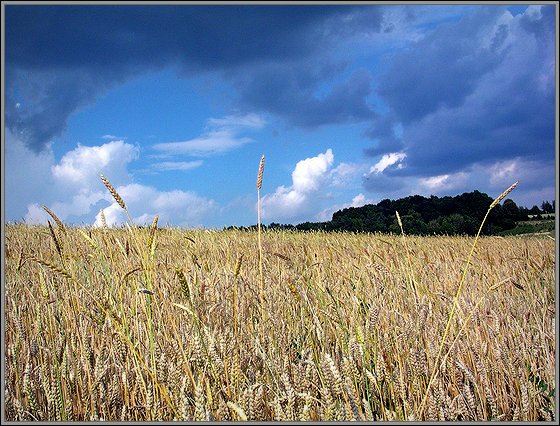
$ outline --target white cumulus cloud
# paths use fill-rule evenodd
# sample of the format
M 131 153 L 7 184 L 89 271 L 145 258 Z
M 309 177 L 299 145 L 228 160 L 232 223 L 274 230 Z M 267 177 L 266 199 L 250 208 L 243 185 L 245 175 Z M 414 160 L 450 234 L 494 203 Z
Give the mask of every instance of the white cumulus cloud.
M 128 173 L 127 167 L 138 155 L 138 150 L 135 146 L 119 141 L 114 141 L 98 146 L 79 146 L 65 154 L 58 163 L 54 164 L 49 156 L 50 167 L 41 167 L 43 175 L 35 181 L 43 191 L 34 195 L 33 202 L 27 203 L 23 217 L 27 223 L 45 224 L 49 218 L 40 205 L 47 205 L 61 220 L 76 224 L 101 224 L 100 209 L 103 209 L 106 220 L 109 225 L 119 225 L 126 222 L 126 215 L 100 180 L 100 173 L 105 175 L 125 202 L 134 222 L 138 224 L 150 223 L 155 215 L 159 215 L 159 223 L 186 226 L 200 226 L 220 209 L 214 200 L 199 195 L 191 191 L 174 190 L 161 191 L 156 188 L 132 182 L 132 178 Z M 190 168 L 199 166 L 199 162 L 163 164 L 164 168 Z
M 510 181 L 514 181 L 520 173 L 519 165 L 520 161 L 519 159 L 510 160 L 502 161 L 497 162 L 488 168 L 490 175 L 490 183 L 497 185 L 501 184 L 504 185 Z
M 217 203 L 210 199 L 200 196 L 193 192 L 180 190 L 160 191 L 153 187 L 139 184 L 130 184 L 117 187 L 116 189 L 125 202 L 134 222 L 141 225 L 150 223 L 156 215 L 160 216 L 158 221 L 162 226 L 169 224 L 184 226 L 201 226 L 205 218 L 218 210 Z M 102 210 L 108 226 L 124 224 L 127 219 L 123 210 L 115 201 L 109 206 Z M 94 226 L 101 226 L 101 213 L 97 212 Z
M 333 165 L 334 157 L 331 149 L 329 149 L 324 153 L 318 155 L 318 156 L 306 159 L 298 162 L 292 174 L 293 188 L 300 193 L 305 193 L 317 190 L 321 184 L 328 169 Z
M 98 181 L 99 177 L 106 170 L 111 170 L 113 179 L 124 179 L 127 175 L 127 164 L 138 157 L 138 148 L 121 140 L 111 142 L 98 146 L 84 146 L 78 145 L 78 147 L 64 155 L 59 163 L 52 167 L 52 174 L 55 179 L 61 183 L 74 185 L 83 188 L 88 188 L 92 181 Z
M 102 139 L 110 141 L 123 140 L 127 139 L 126 138 L 109 134 L 104 134 L 106 135 L 101 136 Z
M 5 164 L 4 174 L 5 182 L 5 199 L 4 210 L 7 220 L 24 220 L 29 205 L 45 196 L 54 185 L 50 167 L 55 163 L 54 155 L 50 147 L 40 153 L 36 153 L 28 148 L 19 138 L 6 128 L 5 133 L 5 141 L 2 145 Z
M 37 204 L 30 204 L 26 213 L 25 218 L 26 223 L 33 224 L 46 224 L 48 220 L 52 220 L 51 218 L 41 206 Z
M 314 203 L 321 196 L 322 188 L 329 180 L 330 170 L 334 161 L 334 156 L 330 147 L 326 152 L 313 157 L 302 160 L 297 163 L 292 174 L 292 185 L 289 187 L 279 186 L 274 193 L 265 195 L 262 200 L 262 214 L 264 219 L 294 219 L 299 218 L 308 213 L 313 209 Z
M 373 202 L 372 200 L 368 199 L 361 193 L 360 193 L 354 197 L 351 202 L 349 206 L 350 207 L 360 207 L 364 205 L 369 204 Z

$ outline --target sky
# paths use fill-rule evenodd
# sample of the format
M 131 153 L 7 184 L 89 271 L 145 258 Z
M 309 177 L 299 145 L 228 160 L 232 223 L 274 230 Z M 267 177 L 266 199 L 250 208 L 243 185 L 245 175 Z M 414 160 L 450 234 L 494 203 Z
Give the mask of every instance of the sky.
M 518 179 L 519 187 L 509 196 L 520 206 L 530 207 L 555 198 L 555 128 L 556 14 L 555 5 L 401 5 L 397 4 L 235 5 L 5 5 L 4 97 L 4 215 L 6 222 L 46 223 L 50 218 L 40 206 L 46 205 L 66 224 L 99 226 L 101 209 L 109 225 L 122 225 L 127 217 L 100 180 L 103 173 L 124 200 L 136 224 L 149 224 L 157 214 L 160 226 L 220 228 L 251 225 L 257 222 L 257 171 L 262 154 L 266 158 L 261 194 L 262 223 L 294 223 L 330 220 L 335 210 L 413 195 L 453 196 L 478 189 L 494 198 Z

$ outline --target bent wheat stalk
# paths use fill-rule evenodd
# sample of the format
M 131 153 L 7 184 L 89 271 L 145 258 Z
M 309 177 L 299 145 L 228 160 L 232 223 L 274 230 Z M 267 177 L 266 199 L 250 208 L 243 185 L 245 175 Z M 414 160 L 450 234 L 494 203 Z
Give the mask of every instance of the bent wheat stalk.
M 517 181 L 498 196 L 490 205 L 480 225 L 464 267 L 460 282 L 454 298 L 452 308 L 448 318 L 446 327 L 440 343 L 433 370 L 420 406 L 419 419 L 421 419 L 423 414 L 430 389 L 436 377 L 436 375 L 439 369 L 439 361 L 442 353 L 443 347 L 450 329 L 451 324 L 455 314 L 458 304 L 458 300 L 465 281 L 466 275 L 471 262 L 471 259 L 478 241 L 480 234 L 488 216 L 492 209 L 508 195 L 512 191 L 516 188 L 519 182 Z
M 55 213 L 50 210 L 47 206 L 43 205 L 41 207 L 51 216 L 57 225 L 60 230 L 65 233 L 66 233 L 66 229 L 62 222 L 55 214 Z
M 108 180 L 102 173 L 100 177 L 102 181 L 111 194 L 115 200 L 123 210 L 127 210 L 126 206 L 123 200 L 116 190 Z

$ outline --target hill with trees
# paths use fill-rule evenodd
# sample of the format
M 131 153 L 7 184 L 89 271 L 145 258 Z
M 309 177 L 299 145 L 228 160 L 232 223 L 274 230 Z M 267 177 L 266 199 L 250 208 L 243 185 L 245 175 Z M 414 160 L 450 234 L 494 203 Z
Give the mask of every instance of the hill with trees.
M 416 195 L 395 200 L 385 199 L 376 204 L 370 204 L 359 207 L 351 207 L 335 212 L 329 222 L 307 222 L 296 225 L 288 225 L 272 223 L 265 228 L 272 229 L 284 229 L 392 233 L 401 233 L 400 227 L 397 222 L 395 211 L 399 212 L 405 233 L 411 235 L 475 235 L 493 198 L 482 192 L 475 190 L 461 195 L 440 197 L 434 196 L 427 197 Z M 518 223 L 528 221 L 534 216 L 540 219 L 542 215 L 554 213 L 554 202 L 543 201 L 540 210 L 536 205 L 531 208 L 519 207 L 512 199 L 506 199 L 503 203 L 496 206 L 491 212 L 482 231 L 482 235 L 492 235 L 510 233 L 516 228 Z

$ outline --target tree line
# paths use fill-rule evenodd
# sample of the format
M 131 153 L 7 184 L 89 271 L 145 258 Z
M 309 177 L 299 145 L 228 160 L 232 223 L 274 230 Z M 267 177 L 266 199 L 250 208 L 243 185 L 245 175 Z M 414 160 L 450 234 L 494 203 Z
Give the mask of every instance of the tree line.
M 345 208 L 334 213 L 330 221 L 320 222 L 306 222 L 295 225 L 274 223 L 262 227 L 266 229 L 298 230 L 309 231 L 314 230 L 383 233 L 393 233 L 397 234 L 401 232 L 395 212 L 399 212 L 405 234 L 413 235 L 475 235 L 493 199 L 485 193 L 476 190 L 461 195 L 440 197 L 434 196 L 426 197 L 415 195 L 395 200 L 385 199 L 376 204 Z M 554 201 L 544 201 L 540 208 L 535 205 L 530 209 L 519 206 L 511 199 L 507 199 L 492 209 L 481 232 L 484 235 L 492 235 L 515 228 L 519 221 L 526 221 L 533 217 L 540 218 L 542 214 L 554 213 L 555 209 Z M 240 227 L 248 230 L 256 228 L 256 224 L 249 227 Z M 228 227 L 239 229 L 239 227 Z

